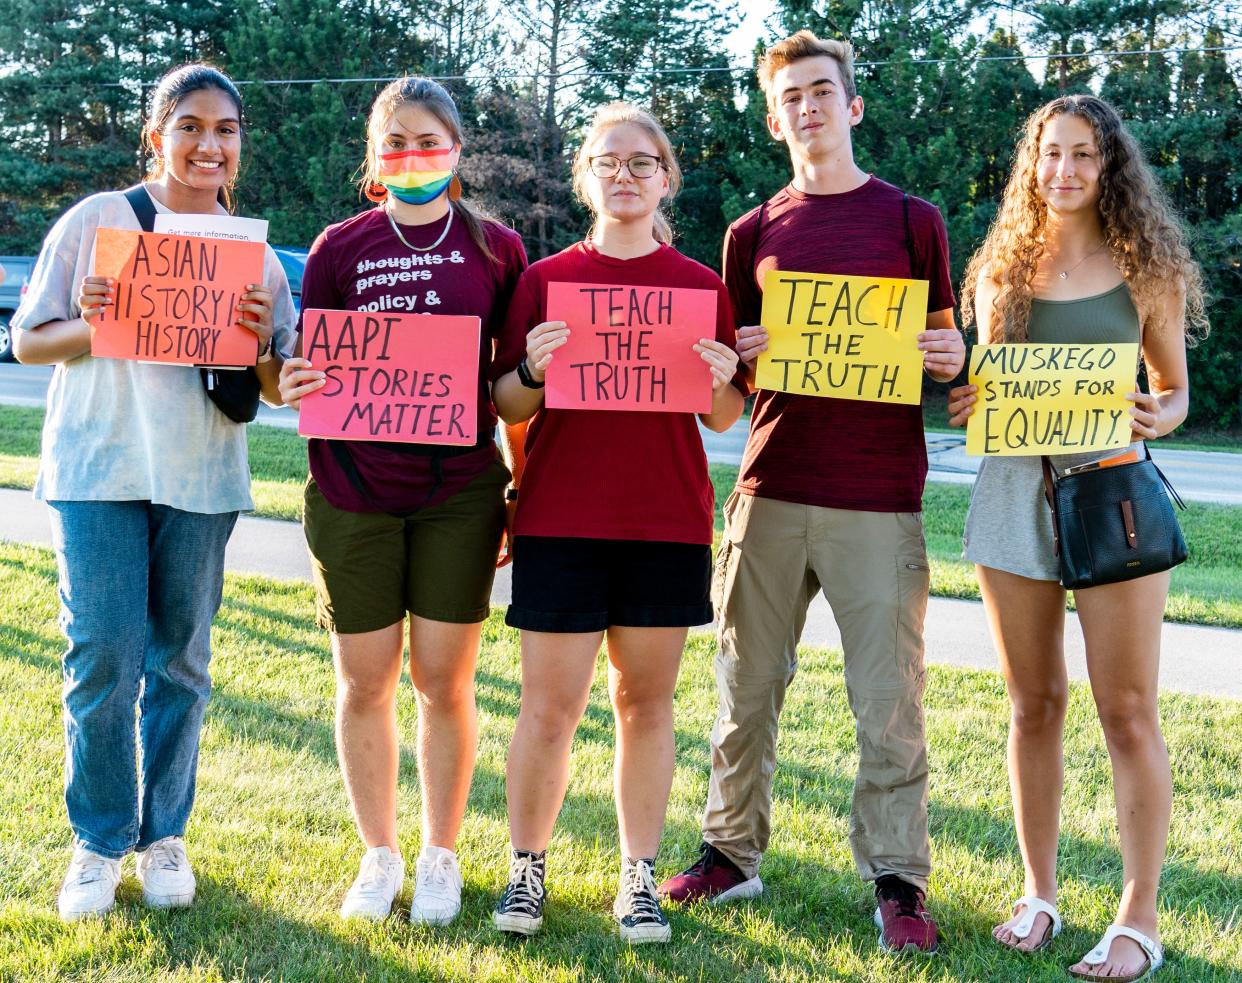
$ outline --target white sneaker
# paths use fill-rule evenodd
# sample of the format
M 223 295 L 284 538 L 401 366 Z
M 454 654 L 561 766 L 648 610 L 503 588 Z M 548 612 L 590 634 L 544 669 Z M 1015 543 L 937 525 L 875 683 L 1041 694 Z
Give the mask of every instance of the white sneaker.
M 405 869 L 401 855 L 382 845 L 368 850 L 363 857 L 357 877 L 348 892 L 340 910 L 341 918 L 360 918 L 379 922 L 389 915 L 394 899 L 403 886 Z
M 457 916 L 461 907 L 461 893 L 463 882 L 456 854 L 452 850 L 433 846 L 425 846 L 417 861 L 416 870 L 416 884 L 410 912 L 411 923 L 429 925 L 447 925 Z
M 143 900 L 147 906 L 155 908 L 184 907 L 192 904 L 196 891 L 196 881 L 186 854 L 184 842 L 180 837 L 171 836 L 157 841 L 137 855 L 137 875 L 143 887 Z
M 114 906 L 116 890 L 121 878 L 120 861 L 102 856 L 76 845 L 70 865 L 58 896 L 58 909 L 61 918 L 66 921 L 73 921 L 86 917 L 104 914 Z

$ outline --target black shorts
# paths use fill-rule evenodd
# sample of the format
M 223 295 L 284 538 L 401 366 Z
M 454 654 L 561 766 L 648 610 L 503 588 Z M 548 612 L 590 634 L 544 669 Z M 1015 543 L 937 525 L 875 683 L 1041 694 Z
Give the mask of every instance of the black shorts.
M 564 537 L 517 536 L 514 543 L 512 598 L 505 620 L 512 627 L 541 632 L 570 633 L 602 631 L 611 626 L 638 627 L 687 627 L 706 624 L 714 619 L 710 600 L 711 554 L 709 545 Z

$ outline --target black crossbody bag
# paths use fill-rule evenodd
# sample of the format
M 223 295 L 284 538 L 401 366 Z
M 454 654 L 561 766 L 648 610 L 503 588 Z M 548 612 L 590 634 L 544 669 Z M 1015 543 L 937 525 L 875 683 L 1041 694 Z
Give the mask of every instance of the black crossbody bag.
M 1052 511 L 1054 542 L 1060 566 L 1060 582 L 1067 591 L 1125 581 L 1170 569 L 1186 560 L 1189 553 L 1169 496 L 1184 510 L 1185 504 L 1153 460 L 1145 444 L 1145 459 L 1130 463 L 1058 475 L 1047 456 L 1041 457 L 1046 498 Z
M 259 404 L 261 387 L 256 370 L 252 367 L 219 370 L 214 368 L 200 367 L 201 380 L 209 398 L 231 421 L 238 423 L 248 423 L 256 420 Z M 156 210 L 146 189 L 140 184 L 126 190 L 124 194 L 136 216 L 143 231 L 153 232 Z

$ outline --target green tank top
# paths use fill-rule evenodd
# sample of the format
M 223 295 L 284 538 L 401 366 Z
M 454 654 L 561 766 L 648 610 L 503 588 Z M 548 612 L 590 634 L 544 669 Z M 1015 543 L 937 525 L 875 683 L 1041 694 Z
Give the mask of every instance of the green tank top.
M 1044 344 L 1063 344 L 1140 343 L 1141 337 L 1139 317 L 1130 295 L 1127 284 L 1123 282 L 1107 292 L 1089 297 L 1067 301 L 1033 299 L 1028 324 L 1028 342 Z

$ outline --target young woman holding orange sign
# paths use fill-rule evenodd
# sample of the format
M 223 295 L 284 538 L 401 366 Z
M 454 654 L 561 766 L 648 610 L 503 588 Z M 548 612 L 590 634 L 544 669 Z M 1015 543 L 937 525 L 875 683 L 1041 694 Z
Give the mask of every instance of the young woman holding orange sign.
M 462 878 L 454 849 L 470 786 L 478 738 L 473 677 L 506 521 L 506 486 L 511 479 L 494 442 L 496 419 L 486 380 L 496 335 L 518 276 L 527 264 L 518 234 L 480 216 L 462 201 L 455 171 L 462 149 L 462 126 L 450 94 L 434 80 L 406 77 L 383 89 L 371 109 L 363 190 L 378 206 L 324 230 L 311 248 L 303 281 L 303 309 L 475 315 L 481 319 L 476 445 L 464 447 L 311 439 L 304 519 L 317 596 L 318 622 L 330 631 L 337 681 L 337 749 L 348 795 L 366 852 L 341 909 L 342 917 L 385 918 L 402 886 L 405 870 L 398 843 L 396 805 L 399 744 L 394 700 L 401 677 L 407 615 L 410 666 L 419 712 L 418 756 L 423 815 L 422 843 L 410 916 L 415 923 L 447 924 L 459 911 Z M 296 355 L 286 363 L 280 386 L 285 402 L 294 407 L 324 384 L 325 372 L 304 357 L 300 338 Z
M 496 356 L 494 399 L 506 421 L 532 420 L 526 442 L 528 457 L 515 525 L 513 601 L 506 622 L 521 629 L 523 674 L 521 707 L 507 768 L 511 836 L 510 879 L 493 919 L 500 930 L 531 935 L 543 922 L 545 851 L 566 791 L 571 742 L 587 701 L 601 641 L 607 637 L 610 691 L 617 725 L 616 792 L 623 865 L 614 911 L 622 937 L 631 942 L 667 941 L 671 931 L 657 901 L 653 870 L 673 774 L 673 692 L 688 627 L 712 620 L 709 596 L 713 490 L 694 414 L 640 410 L 546 409 L 543 398 L 545 373 L 571 332 L 564 322 L 547 320 L 549 283 L 560 282 L 629 286 L 698 288 L 716 293 L 715 319 L 702 324 L 695 350 L 703 359 L 703 383 L 711 385 L 711 411 L 700 416 L 706 426 L 721 432 L 738 420 L 744 398 L 733 382 L 737 360 L 728 294 L 718 276 L 675 250 L 660 206 L 678 190 L 681 171 L 660 123 L 647 113 L 619 102 L 599 111 L 574 163 L 574 189 L 596 218 L 589 238 L 532 266 L 519 282 Z
M 1186 417 L 1189 390 L 1185 353 L 1186 326 L 1205 330 L 1201 281 L 1177 223 L 1136 143 L 1112 107 L 1089 95 L 1052 100 L 1029 118 L 997 220 L 969 266 L 963 291 L 965 320 L 976 318 L 980 342 L 1141 342 L 1150 391 L 1130 393 L 1132 441 L 1157 438 L 1174 430 Z M 975 485 L 965 535 L 966 557 L 974 562 L 1013 707 L 1009 745 L 1009 772 L 1026 883 L 1009 919 L 993 931 L 998 942 L 1025 952 L 1047 946 L 1059 931 L 1056 868 L 1063 767 L 1062 738 L 1068 687 L 1062 647 L 1065 606 L 1038 457 L 986 458 Z M 1157 923 L 1157 890 L 1170 822 L 1171 772 L 1157 712 L 1157 686 L 1161 625 L 1170 579 L 1166 572 L 1075 592 L 1092 689 L 1112 762 L 1124 881 L 1117 917 L 1096 948 L 1070 969 L 1071 976 L 1091 980 L 1136 980 L 1155 972 L 1163 962 Z M 972 413 L 977 387 L 965 385 L 950 392 L 951 423 L 961 426 Z M 1115 456 L 1114 452 L 1052 458 L 1058 470 Z
M 252 509 L 245 427 L 229 419 L 210 399 L 194 367 L 92 357 L 91 330 L 114 299 L 114 283 L 91 275 L 96 229 L 143 227 L 125 192 L 92 194 L 62 216 L 47 236 L 27 294 L 13 320 L 16 356 L 25 363 L 56 365 L 49 392 L 36 497 L 48 502 L 58 560 L 62 625 L 65 635 L 66 806 L 76 848 L 57 903 L 66 920 L 104 913 L 113 906 L 124 855 L 136 850 L 145 903 L 159 908 L 191 903 L 197 887 L 182 839 L 194 800 L 199 733 L 210 692 L 210 629 L 221 600 L 225 545 L 241 510 Z M 155 89 L 143 140 L 155 166 L 134 195 L 147 213 L 226 214 L 242 148 L 242 101 L 228 77 L 207 65 L 188 65 L 168 73 Z M 282 266 L 268 247 L 262 277 L 241 299 L 237 323 L 256 334 L 261 352 L 256 370 L 266 397 L 276 403 L 280 352 L 289 348 L 294 311 Z

